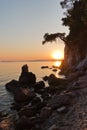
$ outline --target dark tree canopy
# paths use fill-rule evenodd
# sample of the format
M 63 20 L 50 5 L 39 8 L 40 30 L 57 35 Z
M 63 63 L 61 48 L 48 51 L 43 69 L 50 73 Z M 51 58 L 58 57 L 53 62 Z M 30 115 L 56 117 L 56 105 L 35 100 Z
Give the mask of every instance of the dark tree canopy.
M 62 18 L 63 25 L 68 27 L 69 29 L 69 33 L 65 38 L 65 33 L 60 33 L 50 34 L 46 33 L 44 36 L 44 39 L 43 44 L 47 42 L 51 42 L 56 40 L 57 37 L 58 39 L 58 37 L 66 43 L 64 44 L 73 45 L 77 44 L 78 45 L 87 44 L 87 0 L 64 0 L 60 3 L 62 7 L 62 8 L 66 8 L 65 16 L 66 17 Z
M 44 44 L 47 42 L 51 42 L 56 41 L 57 38 L 59 38 L 64 41 L 65 41 L 65 33 L 53 33 L 55 34 L 44 33 L 46 34 L 42 37 L 44 37 L 44 41 L 41 43 Z
M 62 19 L 63 23 L 63 25 L 68 26 L 70 31 L 68 36 L 67 37 L 68 42 L 72 43 L 73 44 L 82 44 L 85 39 L 87 42 L 87 36 L 86 38 L 87 34 L 87 0 L 72 0 L 70 1 L 74 4 L 71 4 L 71 8 L 69 5 L 68 7 L 69 7 L 68 9 L 67 6 L 66 5 L 70 3 L 69 1 L 71 0 L 65 0 L 62 2 L 63 6 L 64 7 L 67 8 L 67 12 L 66 13 L 66 17 Z M 66 3 L 63 2 L 66 1 Z

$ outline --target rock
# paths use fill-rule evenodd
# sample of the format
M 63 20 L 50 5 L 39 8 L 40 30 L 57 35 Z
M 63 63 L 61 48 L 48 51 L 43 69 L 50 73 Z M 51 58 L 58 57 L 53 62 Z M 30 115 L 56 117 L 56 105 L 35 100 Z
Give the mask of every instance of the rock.
M 14 96 L 14 100 L 17 102 L 24 102 L 29 101 L 35 97 L 36 96 L 35 93 L 27 88 L 20 88 L 19 90 L 18 88 L 16 92 L 15 90 Z
M 58 78 L 53 74 L 51 74 L 48 79 L 48 84 L 51 86 L 55 85 L 53 86 L 60 85 L 66 85 L 67 84 L 67 80 L 65 79 Z
M 67 110 L 65 106 L 63 106 L 57 109 L 58 114 L 59 113 L 63 113 L 68 111 Z
M 73 83 L 73 88 L 82 89 L 86 87 L 87 87 L 87 75 L 83 75 L 85 76 L 81 76 L 78 80 Z
M 42 108 L 42 109 L 40 113 L 40 116 L 41 120 L 45 121 L 43 120 L 45 120 L 51 115 L 52 111 L 51 107 L 46 107 Z
M 55 124 L 54 124 L 47 130 L 59 130 Z
M 22 71 L 21 74 L 19 78 L 19 82 L 22 84 L 31 85 L 36 83 L 36 78 L 35 74 L 31 73 L 33 72 L 28 72 L 28 67 L 29 66 L 25 65 L 22 67 Z
M 25 104 L 14 103 L 10 104 L 13 105 L 9 108 L 12 110 L 20 111 L 21 109 L 24 105 Z
M 45 81 L 49 80 L 48 79 L 48 76 L 44 76 L 43 79 Z
M 51 95 L 49 93 L 45 92 L 41 95 L 41 96 L 44 102 L 45 100 L 46 102 L 50 99 Z
M 39 97 L 35 97 L 30 103 L 32 104 L 30 105 L 36 109 L 34 110 L 38 112 L 36 113 L 40 112 L 40 111 L 45 105 L 46 104 L 42 101 L 41 100 Z
M 23 118 L 22 118 L 16 122 L 16 129 L 19 130 L 32 130 L 30 129 L 35 130 L 42 130 L 41 127 L 41 123 L 39 118 L 34 117 L 30 118 L 27 117 Z
M 28 71 L 28 65 L 26 64 L 22 66 L 22 73 L 27 73 Z
M 57 71 L 56 67 L 55 69 L 52 69 L 52 71 L 56 72 Z
M 31 105 L 36 105 L 40 103 L 41 103 L 41 99 L 38 97 L 37 97 L 33 98 L 33 100 L 31 101 Z
M 18 81 L 14 80 L 11 81 L 5 85 L 7 90 L 11 92 L 14 92 L 18 87 L 19 89 L 20 85 Z
M 87 57 L 81 61 L 77 66 L 76 69 L 79 70 L 87 70 Z
M 21 109 L 19 113 L 18 113 L 20 117 L 31 117 L 35 116 L 36 112 L 37 112 L 36 107 L 26 107 L 28 108 L 24 107 L 22 110 Z
M 41 66 L 41 69 L 50 68 L 47 66 Z
M 71 99 L 69 95 L 55 95 L 51 98 L 53 99 L 50 99 L 47 105 L 47 107 L 51 107 L 52 109 L 56 109 L 63 106 L 69 105 L 71 101 L 70 102 Z
M 40 81 L 36 83 L 34 87 L 35 92 L 39 92 L 38 91 L 45 88 L 45 83 L 42 81 Z
M 87 84 L 87 74 L 84 75 L 80 77 L 79 76 L 78 82 L 81 81 L 86 82 Z
M 70 81 L 73 81 L 78 79 L 79 77 L 84 75 L 84 72 L 82 71 L 76 71 L 76 72 L 69 74 L 67 78 L 69 82 Z
M 13 117 L 9 117 L 9 116 L 0 122 L 0 130 L 15 130 L 15 126 Z
M 28 118 L 26 117 L 27 118 L 22 118 L 18 120 L 17 121 L 15 124 L 17 130 L 24 130 L 24 129 L 28 130 L 32 128 L 32 125 L 34 125 L 32 121 Z
M 4 113 L 0 111 L 0 122 L 5 118 L 9 115 L 6 113 Z

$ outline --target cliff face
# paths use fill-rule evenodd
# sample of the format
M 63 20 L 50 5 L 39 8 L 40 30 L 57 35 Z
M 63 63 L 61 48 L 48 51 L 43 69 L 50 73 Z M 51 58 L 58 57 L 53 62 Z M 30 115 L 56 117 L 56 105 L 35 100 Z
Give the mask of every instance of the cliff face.
M 67 45 L 66 43 L 64 51 L 64 60 L 62 69 L 67 70 L 77 66 L 82 60 L 86 58 L 87 54 L 87 46 L 83 45 L 78 45 L 80 46 L 76 45 Z

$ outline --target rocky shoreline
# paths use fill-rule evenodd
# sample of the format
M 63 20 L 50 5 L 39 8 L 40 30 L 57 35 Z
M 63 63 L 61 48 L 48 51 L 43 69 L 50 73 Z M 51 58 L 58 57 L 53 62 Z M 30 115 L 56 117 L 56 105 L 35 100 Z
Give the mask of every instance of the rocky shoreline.
M 86 130 L 87 128 L 87 76 L 86 67 L 85 69 L 86 64 L 84 60 L 84 63 L 78 65 L 76 69 L 75 69 L 66 76 L 68 78 L 64 79 L 57 78 L 52 74 L 47 77 L 43 78 L 46 79 L 49 85 L 50 86 L 46 87 L 44 81 L 42 81 L 36 82 L 36 77 L 33 73 L 28 71 L 28 67 L 29 66 L 25 65 L 22 67 L 22 71 L 18 81 L 13 80 L 10 82 L 6 84 L 6 89 L 12 93 L 13 94 L 14 102 L 12 105 L 11 109 L 17 112 L 15 114 L 11 116 L 2 114 L 1 112 L 0 116 L 0 130 Z

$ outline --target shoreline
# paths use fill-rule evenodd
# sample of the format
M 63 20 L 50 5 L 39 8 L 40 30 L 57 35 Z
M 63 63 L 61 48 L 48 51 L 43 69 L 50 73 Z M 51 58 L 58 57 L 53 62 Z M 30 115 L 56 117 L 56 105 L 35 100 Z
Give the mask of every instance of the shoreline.
M 10 127 L 12 127 L 12 130 L 25 130 L 23 129 L 30 130 L 56 130 L 54 129 L 59 130 L 85 130 L 86 128 L 86 122 L 87 114 L 86 116 L 87 110 L 87 80 L 86 82 L 87 77 L 87 73 L 83 70 L 79 70 L 69 74 L 68 78 L 67 76 L 67 81 L 59 79 L 60 78 L 55 78 L 55 76 L 51 75 L 48 78 L 49 87 L 48 88 L 44 88 L 44 83 L 39 81 L 35 86 L 29 87 L 29 85 L 25 87 L 24 88 L 22 83 L 21 85 L 22 85 L 21 89 L 17 90 L 17 93 L 22 92 L 21 90 L 23 90 L 24 93 L 22 94 L 29 94 L 28 97 L 28 104 L 26 104 L 26 99 L 25 97 L 23 98 L 18 97 L 19 99 L 16 97 L 15 104 L 14 103 L 11 109 L 15 109 L 17 113 L 15 116 L 15 118 L 13 119 L 14 116 L 5 119 L 5 117 L 1 120 L 0 125 L 0 127 L 4 130 L 7 128 L 10 130 Z M 5 120 L 12 120 L 8 123 L 8 121 L 7 122 L 7 126 L 5 127 L 2 125 L 1 124 L 4 124 Z M 35 96 L 35 94 L 36 93 L 40 94 L 41 96 L 42 101 L 41 102 L 40 97 Z M 34 87 L 34 90 L 33 91 L 29 90 L 33 87 Z M 32 98 L 33 99 L 29 99 L 29 96 L 31 95 Z M 18 101 L 20 99 L 22 102 L 21 103 Z M 25 101 L 22 100 L 25 98 Z M 35 93 L 31 93 L 34 92 L 36 92 Z M 12 83 L 11 86 L 12 88 Z

